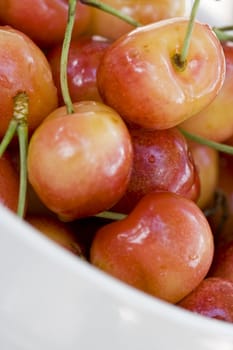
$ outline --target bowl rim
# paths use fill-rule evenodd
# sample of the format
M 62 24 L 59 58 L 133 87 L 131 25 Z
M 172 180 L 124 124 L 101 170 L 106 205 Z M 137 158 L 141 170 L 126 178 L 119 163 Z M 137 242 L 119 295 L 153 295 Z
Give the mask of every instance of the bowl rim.
M 96 287 L 116 297 L 120 298 L 134 309 L 154 315 L 163 314 L 163 318 L 168 318 L 177 324 L 178 323 L 186 328 L 191 327 L 198 332 L 231 337 L 233 342 L 233 331 L 232 324 L 227 322 L 202 316 L 181 308 L 168 302 L 161 300 L 128 285 L 100 270 L 86 261 L 77 257 L 42 234 L 26 222 L 0 203 L 0 217 L 2 235 L 7 234 L 11 234 L 15 239 L 22 240 L 33 249 L 38 251 L 41 255 L 49 254 L 49 259 L 54 259 L 57 265 L 63 265 L 63 268 L 69 269 L 76 275 L 80 275 L 85 280 L 92 280 Z

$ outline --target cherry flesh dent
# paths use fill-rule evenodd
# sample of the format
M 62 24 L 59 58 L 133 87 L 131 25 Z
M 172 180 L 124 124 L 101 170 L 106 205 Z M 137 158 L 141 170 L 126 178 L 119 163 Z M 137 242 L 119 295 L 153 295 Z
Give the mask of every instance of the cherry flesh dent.
M 97 88 L 96 77 L 96 72 L 100 61 L 106 48 L 110 45 L 110 41 L 105 38 L 97 36 L 82 36 L 75 40 L 71 41 L 69 49 L 67 75 L 69 91 L 72 102 L 76 102 L 84 100 L 102 101 Z M 51 48 L 47 53 L 47 58 L 51 67 L 54 81 L 58 91 L 59 105 L 63 105 L 64 101 L 62 96 L 60 80 L 60 63 L 62 48 L 62 44 L 60 44 Z
M 41 47 L 46 48 L 59 43 L 63 42 L 63 40 L 67 22 L 68 8 L 68 1 L 60 0 L 46 1 L 48 0 L 20 0 L 22 1 L 14 0 L 1 0 L 0 5 L 0 20 L 4 23 L 10 25 L 26 34 Z M 85 32 L 90 22 L 90 7 L 82 5 L 78 0 L 76 8 L 76 16 L 73 31 L 73 37 L 75 38 Z
M 203 213 L 193 201 L 171 192 L 154 192 L 143 197 L 131 213 L 124 219 L 106 225 L 98 230 L 93 240 L 90 252 L 90 262 L 103 271 L 140 290 L 154 296 L 172 303 L 176 303 L 192 291 L 205 277 L 210 267 L 213 257 L 214 246 L 212 233 L 209 225 Z
M 57 90 L 54 84 L 50 66 L 44 54 L 39 48 L 29 37 L 18 31 L 7 26 L 1 26 L 0 31 L 0 92 L 0 137 L 3 137 L 13 116 L 13 102 L 14 98 L 18 93 L 23 92 L 27 94 L 29 101 L 28 127 L 30 132 L 34 130 L 49 113 L 57 107 L 58 100 L 57 97 Z
M 135 1 L 133 0 L 127 1 L 127 6 L 125 1 L 121 0 L 116 2 L 115 0 L 105 0 L 104 3 L 111 6 L 119 11 L 123 14 L 129 16 L 141 24 L 147 24 L 155 22 L 163 19 L 175 17 L 184 15 L 186 10 L 185 1 L 183 0 L 148 1 L 148 0 Z M 134 29 L 134 27 L 122 20 L 99 9 L 93 8 L 92 11 L 92 19 L 89 28 L 90 33 L 104 36 L 114 40 L 118 38 L 122 35 Z
M 84 101 L 74 104 L 75 112 L 67 115 L 65 107 L 61 107 L 50 114 L 34 133 L 29 143 L 28 156 L 28 175 L 29 181 L 40 199 L 48 208 L 64 220 L 71 220 L 96 214 L 109 208 L 115 204 L 123 194 L 128 184 L 132 166 L 132 145 L 128 129 L 120 116 L 109 107 L 99 102 L 89 101 Z
M 222 45 L 224 52 L 226 64 L 226 74 L 225 78 L 224 83 L 219 93 L 213 101 L 205 108 L 200 112 L 182 123 L 182 128 L 190 132 L 201 136 L 208 139 L 218 142 L 225 142 L 233 133 L 233 115 L 232 110 L 233 88 L 233 42 L 223 42 Z
M 123 213 L 129 213 L 135 206 L 138 201 L 146 194 L 155 191 L 170 191 L 184 196 L 195 201 L 199 198 L 200 186 L 199 175 L 185 137 L 181 133 L 176 127 L 164 130 L 150 130 L 146 129 L 129 127 L 134 152 L 133 163 L 133 167 L 129 183 L 126 191 L 124 195 L 113 209 Z
M 202 281 L 198 287 L 187 296 L 180 302 L 181 303 L 176 304 L 185 309 L 204 316 L 215 319 L 232 323 L 233 321 L 233 282 L 227 280 L 223 278 L 215 277 L 207 278 Z
M 219 41 L 210 26 L 196 22 L 193 30 L 191 43 L 188 54 L 185 67 L 181 69 L 174 59 L 181 51 L 188 23 L 188 19 L 178 18 L 173 18 L 138 28 L 123 36 L 117 40 L 107 49 L 97 72 L 97 82 L 100 94 L 104 102 L 116 110 L 127 122 L 139 125 L 146 128 L 161 129 L 166 129 L 177 125 L 203 109 L 214 99 L 222 87 L 225 76 L 225 59 L 222 47 Z

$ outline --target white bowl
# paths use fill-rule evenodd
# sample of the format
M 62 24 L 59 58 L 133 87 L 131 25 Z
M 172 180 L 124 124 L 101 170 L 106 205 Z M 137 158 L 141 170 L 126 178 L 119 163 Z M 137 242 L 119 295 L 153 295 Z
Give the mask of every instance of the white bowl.
M 231 0 L 201 0 L 200 3 L 198 11 L 198 16 L 197 16 L 200 21 L 203 21 L 209 23 L 209 24 L 217 27 L 226 26 L 232 26 L 233 24 L 233 1 Z M 193 0 L 191 1 L 189 0 L 186 2 L 190 4 L 187 7 L 187 11 L 190 11 L 190 7 L 193 2 Z
M 78 258 L 48 239 L 32 228 L 5 208 L 0 205 L 0 221 L 1 225 L 0 242 L 0 342 L 2 350 L 72 350 L 76 349 L 89 350 L 93 349 L 110 350 L 129 349 L 138 350 L 147 349 L 170 350 L 228 350 L 233 349 L 233 328 L 232 324 L 200 316 L 149 296 L 118 281 Z
M 233 328 L 232 324 L 200 316 L 149 296 L 124 284 L 109 276 L 50 241 L 5 208 L 0 205 L 0 342 L 2 350 L 72 350 L 76 349 L 89 350 L 95 349 L 108 350 L 117 350 L 121 349 L 132 350 L 152 349 L 163 350 L 233 350 Z M 199 20 L 205 20 L 212 25 L 227 25 L 233 23 L 233 0 L 228 1 L 202 0 Z

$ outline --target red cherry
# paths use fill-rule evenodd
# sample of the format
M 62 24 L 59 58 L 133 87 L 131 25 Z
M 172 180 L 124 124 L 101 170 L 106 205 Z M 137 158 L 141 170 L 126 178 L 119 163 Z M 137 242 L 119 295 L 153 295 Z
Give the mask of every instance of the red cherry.
M 214 249 L 212 232 L 203 213 L 193 201 L 171 192 L 154 192 L 143 197 L 131 213 L 124 219 L 105 225 L 97 231 L 91 246 L 90 260 L 93 265 L 136 288 L 167 301 L 175 303 L 191 292 L 203 279 L 206 275 L 212 262 Z
M 20 92 L 24 92 L 28 96 L 29 102 L 29 112 L 27 121 L 30 132 L 34 130 L 48 114 L 57 107 L 57 91 L 53 81 L 51 69 L 47 60 L 44 54 L 39 48 L 31 39 L 21 32 L 7 26 L 2 26 L 0 29 L 0 137 L 3 137 L 8 127 L 10 121 L 13 117 L 13 109 L 14 99 Z
M 166 129 L 177 125 L 199 112 L 214 99 L 222 87 L 225 76 L 225 58 L 221 44 L 210 27 L 201 23 L 195 23 L 193 30 L 191 43 L 186 61 L 180 66 L 178 58 L 182 47 L 188 24 L 188 20 L 183 18 L 173 18 L 137 28 L 129 33 L 120 37 L 107 49 L 97 72 L 97 81 L 101 97 L 104 102 L 116 110 L 127 122 L 154 129 Z
M 60 0 L 47 1 L 47 0 L 1 0 L 0 5 L 0 20 L 4 23 L 10 25 L 26 34 L 41 47 L 47 47 L 54 45 L 63 41 L 67 21 L 68 7 L 68 1 Z M 75 22 L 73 32 L 73 37 L 77 37 L 82 34 L 86 30 L 90 20 L 90 7 L 82 5 L 78 0 L 77 5 Z
M 146 194 L 155 191 L 170 191 L 182 195 L 195 201 L 198 199 L 200 188 L 199 176 L 191 153 L 185 138 L 177 128 L 172 128 L 164 130 L 151 130 L 140 128 L 134 128 L 130 127 L 129 129 L 134 150 L 133 167 L 129 183 L 126 192 L 119 202 L 114 206 L 113 210 L 128 214 L 135 206 L 138 201 Z
M 85 101 L 74 104 L 75 113 L 67 114 L 65 106 L 52 112 L 34 133 L 30 141 L 28 153 L 28 175 L 30 183 L 39 197 L 46 206 L 64 219 L 69 220 L 96 214 L 109 208 L 115 204 L 123 194 L 129 181 L 132 165 L 132 145 L 127 127 L 119 115 L 109 107 L 99 102 Z
M 227 280 L 222 278 L 206 278 L 201 282 L 199 286 L 181 301 L 178 305 L 185 309 L 202 315 L 211 318 L 229 322 L 233 323 L 233 282 Z
M 96 72 L 100 61 L 106 49 L 110 45 L 110 41 L 102 37 L 94 36 L 85 36 L 72 41 L 69 48 L 69 52 L 67 72 L 69 91 L 72 102 L 76 102 L 84 100 L 89 100 L 102 101 L 97 88 L 96 77 Z M 63 106 L 64 102 L 62 95 L 60 81 L 60 61 L 62 49 L 62 44 L 57 46 L 53 47 L 47 52 L 47 57 L 51 67 L 54 81 L 58 90 L 59 104 Z

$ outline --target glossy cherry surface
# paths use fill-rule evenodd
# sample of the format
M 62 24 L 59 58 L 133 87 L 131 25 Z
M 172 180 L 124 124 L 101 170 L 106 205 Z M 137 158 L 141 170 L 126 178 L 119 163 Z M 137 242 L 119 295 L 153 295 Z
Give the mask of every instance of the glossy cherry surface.
M 94 238 L 91 248 L 91 263 L 111 275 L 138 289 L 169 302 L 176 303 L 193 290 L 203 279 L 207 273 L 213 258 L 214 249 L 212 232 L 203 213 L 194 202 L 179 195 L 169 192 L 154 192 L 143 197 L 131 213 L 125 219 L 111 223 L 98 230 Z
M 129 213 L 135 206 L 138 201 L 146 194 L 155 191 L 170 191 L 182 195 L 195 201 L 198 199 L 200 191 L 200 184 L 199 175 L 191 152 L 185 138 L 176 127 L 164 130 L 151 130 L 140 128 L 134 128 L 130 127 L 129 129 L 132 141 L 134 153 L 133 163 L 133 167 L 129 183 L 126 191 L 124 195 L 114 208 L 117 211 Z
M 66 107 L 62 107 L 52 112 L 34 133 L 30 141 L 28 153 L 28 175 L 30 183 L 44 204 L 61 217 L 66 220 L 92 215 L 107 209 L 116 203 L 123 194 L 129 181 L 132 165 L 132 144 L 127 127 L 119 115 L 109 107 L 99 102 L 85 101 L 74 104 L 75 112 L 67 115 Z
M 174 57 L 180 54 L 188 24 L 188 20 L 183 18 L 172 18 L 138 28 L 116 40 L 107 50 L 102 60 L 97 73 L 97 81 L 100 93 L 103 101 L 118 111 L 118 113 L 130 123 L 136 124 L 147 128 L 160 129 L 166 129 L 177 125 L 203 109 L 216 97 L 223 84 L 225 76 L 225 59 L 222 47 L 216 36 L 208 25 L 196 23 L 193 31 L 191 44 L 184 69 L 179 70 L 179 65 L 174 62 Z

